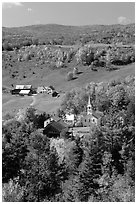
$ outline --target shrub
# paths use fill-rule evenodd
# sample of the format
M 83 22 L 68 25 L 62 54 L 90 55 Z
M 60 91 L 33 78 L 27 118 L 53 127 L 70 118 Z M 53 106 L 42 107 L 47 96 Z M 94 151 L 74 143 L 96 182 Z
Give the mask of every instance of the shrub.
M 5 41 L 2 45 L 2 50 L 11 51 L 13 50 L 12 45 L 10 43 L 6 42 Z
M 68 72 L 67 77 L 68 82 L 69 81 L 73 79 L 73 72 Z
M 23 189 L 24 191 L 23 187 L 20 186 L 16 180 L 19 180 L 17 179 L 13 179 L 15 180 L 11 180 L 7 183 L 3 184 L 2 194 L 2 198 L 3 202 L 18 202 L 23 201 Z
M 76 67 L 74 67 L 73 71 L 73 75 L 79 74 L 78 73 L 78 68 Z
M 30 54 L 24 54 L 23 57 L 24 60 L 27 61 L 31 60 Z
M 63 67 L 64 63 L 61 61 L 57 61 L 56 63 L 56 67 L 59 68 Z

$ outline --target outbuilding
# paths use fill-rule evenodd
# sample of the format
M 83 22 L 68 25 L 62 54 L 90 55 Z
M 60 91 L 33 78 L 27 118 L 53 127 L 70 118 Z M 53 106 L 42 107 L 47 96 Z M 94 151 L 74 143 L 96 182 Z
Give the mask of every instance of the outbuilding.
M 55 91 L 52 93 L 52 97 L 57 97 L 59 93 Z
M 65 117 L 65 122 L 70 125 L 74 125 L 75 119 L 75 115 L 73 114 L 66 114 Z
M 44 128 L 43 133 L 43 134 L 47 135 L 49 138 L 54 137 L 55 138 L 60 137 L 64 130 L 65 131 L 67 132 L 68 128 L 66 124 L 65 123 L 63 124 L 59 122 L 53 121 L 52 121 Z
M 46 89 L 42 86 L 37 88 L 37 93 L 45 93 L 46 91 Z
M 31 90 L 21 90 L 19 93 L 19 95 L 23 96 L 26 95 L 32 95 Z

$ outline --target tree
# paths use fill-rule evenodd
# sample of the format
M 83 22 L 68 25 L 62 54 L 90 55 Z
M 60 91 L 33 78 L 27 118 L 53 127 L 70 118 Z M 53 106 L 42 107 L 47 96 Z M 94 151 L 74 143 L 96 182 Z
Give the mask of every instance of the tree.
M 36 117 L 36 109 L 32 107 L 28 107 L 30 108 L 27 108 L 26 112 L 25 121 L 28 122 L 34 122 L 34 120 Z
M 78 168 L 82 161 L 83 157 L 83 152 L 82 148 L 81 148 L 78 140 L 77 140 L 70 142 L 68 141 L 65 148 L 65 156 L 64 160 L 68 169 L 70 175 L 72 174 L 76 174 Z
M 68 72 L 67 77 L 68 82 L 69 81 L 73 79 L 73 72 Z
M 102 173 L 101 167 L 102 163 L 102 155 L 103 149 L 102 145 L 99 144 L 103 143 L 101 141 L 101 136 L 99 131 L 95 130 L 94 133 L 94 138 L 98 139 L 95 141 L 93 138 L 87 141 L 87 148 L 85 145 L 85 157 L 79 169 L 79 181 L 81 185 L 80 186 L 79 193 L 79 197 L 81 201 L 88 201 L 89 196 L 92 194 L 95 196 L 96 196 L 96 192 L 99 187 L 98 180 Z
M 31 57 L 29 53 L 25 53 L 23 56 L 23 58 L 26 62 L 27 61 L 31 60 Z
M 18 178 L 14 178 L 16 179 L 11 180 L 7 183 L 5 183 L 3 184 L 2 193 L 2 201 L 5 202 L 22 202 L 23 200 L 23 190 L 24 190 L 18 183 Z
M 68 180 L 67 179 L 63 185 L 62 190 L 63 188 L 63 193 L 62 198 L 63 196 L 63 202 L 80 202 L 79 195 L 79 189 L 81 184 L 80 184 L 78 175 L 73 176 L 75 175 L 71 176 L 70 176 Z
M 2 130 L 3 138 L 5 138 L 7 142 L 10 142 L 10 140 L 12 137 L 12 133 L 16 133 L 21 124 L 20 122 L 15 120 L 16 119 L 11 119 L 13 120 L 8 121 L 2 126 Z
M 79 68 L 75 67 L 74 66 L 73 73 L 74 76 L 78 74 L 78 69 Z
M 20 171 L 23 167 L 23 163 L 28 151 L 26 141 L 25 143 L 25 138 L 18 132 L 13 134 L 12 133 L 12 138 L 10 139 L 10 143 L 5 143 L 7 144 L 3 147 L 2 160 L 2 166 L 3 176 L 2 174 L 3 181 L 4 183 L 9 181 L 9 179 L 13 179 L 15 177 L 20 176 Z
M 50 119 L 50 115 L 45 113 L 45 112 L 41 114 L 39 115 L 40 114 L 36 114 L 36 118 L 35 116 L 34 120 L 33 124 L 34 122 L 34 127 L 38 129 L 41 128 L 45 127 L 44 126 L 44 121 L 48 119 L 49 117 Z
M 21 183 L 25 188 L 24 195 L 24 201 L 38 202 L 43 201 L 50 201 L 52 198 L 54 201 L 54 197 L 61 192 L 61 190 L 62 182 L 66 179 L 67 175 L 67 173 L 65 169 L 61 163 L 59 166 L 58 160 L 58 156 L 55 150 L 50 150 L 49 141 L 46 136 L 41 133 L 38 131 L 35 132 L 31 134 L 30 146 L 31 150 L 28 154 L 25 160 L 24 167 L 24 173 L 22 174 Z
M 13 50 L 12 45 L 7 42 L 4 42 L 2 45 L 2 49 L 8 51 L 12 51 Z

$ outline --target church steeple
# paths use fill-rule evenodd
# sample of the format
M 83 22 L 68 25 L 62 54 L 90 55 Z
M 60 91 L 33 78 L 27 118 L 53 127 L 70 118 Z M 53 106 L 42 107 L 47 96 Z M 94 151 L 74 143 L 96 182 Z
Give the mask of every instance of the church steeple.
M 92 108 L 90 100 L 90 95 L 89 97 L 87 107 L 87 115 L 92 114 Z

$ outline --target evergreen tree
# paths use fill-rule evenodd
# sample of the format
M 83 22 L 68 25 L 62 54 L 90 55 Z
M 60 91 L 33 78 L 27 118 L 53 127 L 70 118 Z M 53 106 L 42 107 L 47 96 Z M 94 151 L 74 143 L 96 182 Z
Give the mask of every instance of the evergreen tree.
M 63 189 L 63 193 L 62 198 L 63 196 L 63 202 L 80 202 L 79 197 L 79 189 L 81 184 L 80 184 L 78 175 L 73 176 L 75 175 L 71 176 L 70 176 L 68 180 L 64 183 L 62 189 Z
M 58 156 L 55 150 L 50 150 L 49 142 L 47 138 L 43 135 L 40 133 L 36 131 L 36 132 L 32 134 L 31 143 L 30 142 L 31 146 L 30 145 L 31 150 L 27 156 L 26 159 L 24 166 L 24 171 L 22 175 L 21 181 L 21 185 L 25 186 L 24 197 L 24 201 L 38 202 L 43 201 L 49 201 L 58 195 L 61 191 L 62 182 L 67 178 L 67 172 L 64 166 L 63 165 L 59 165 L 58 160 Z
M 102 158 L 103 146 L 100 144 L 102 143 L 101 141 L 102 139 L 100 133 L 96 128 L 95 131 L 93 134 L 93 136 L 89 142 L 89 144 L 85 151 L 85 158 L 84 158 L 79 170 L 79 180 L 80 184 L 79 195 L 81 201 L 88 201 L 89 196 L 93 193 L 96 197 L 96 192 L 99 187 L 98 183 L 98 179 L 102 173 L 101 169 L 102 163 Z
M 2 178 L 3 176 L 3 182 L 8 182 L 10 178 L 11 179 L 20 175 L 20 172 L 23 167 L 23 163 L 28 151 L 26 141 L 25 143 L 25 139 L 18 131 L 15 135 L 15 133 L 12 134 L 12 138 L 10 139 L 10 143 L 6 143 L 3 147 L 2 160 L 2 169 L 3 173 Z

